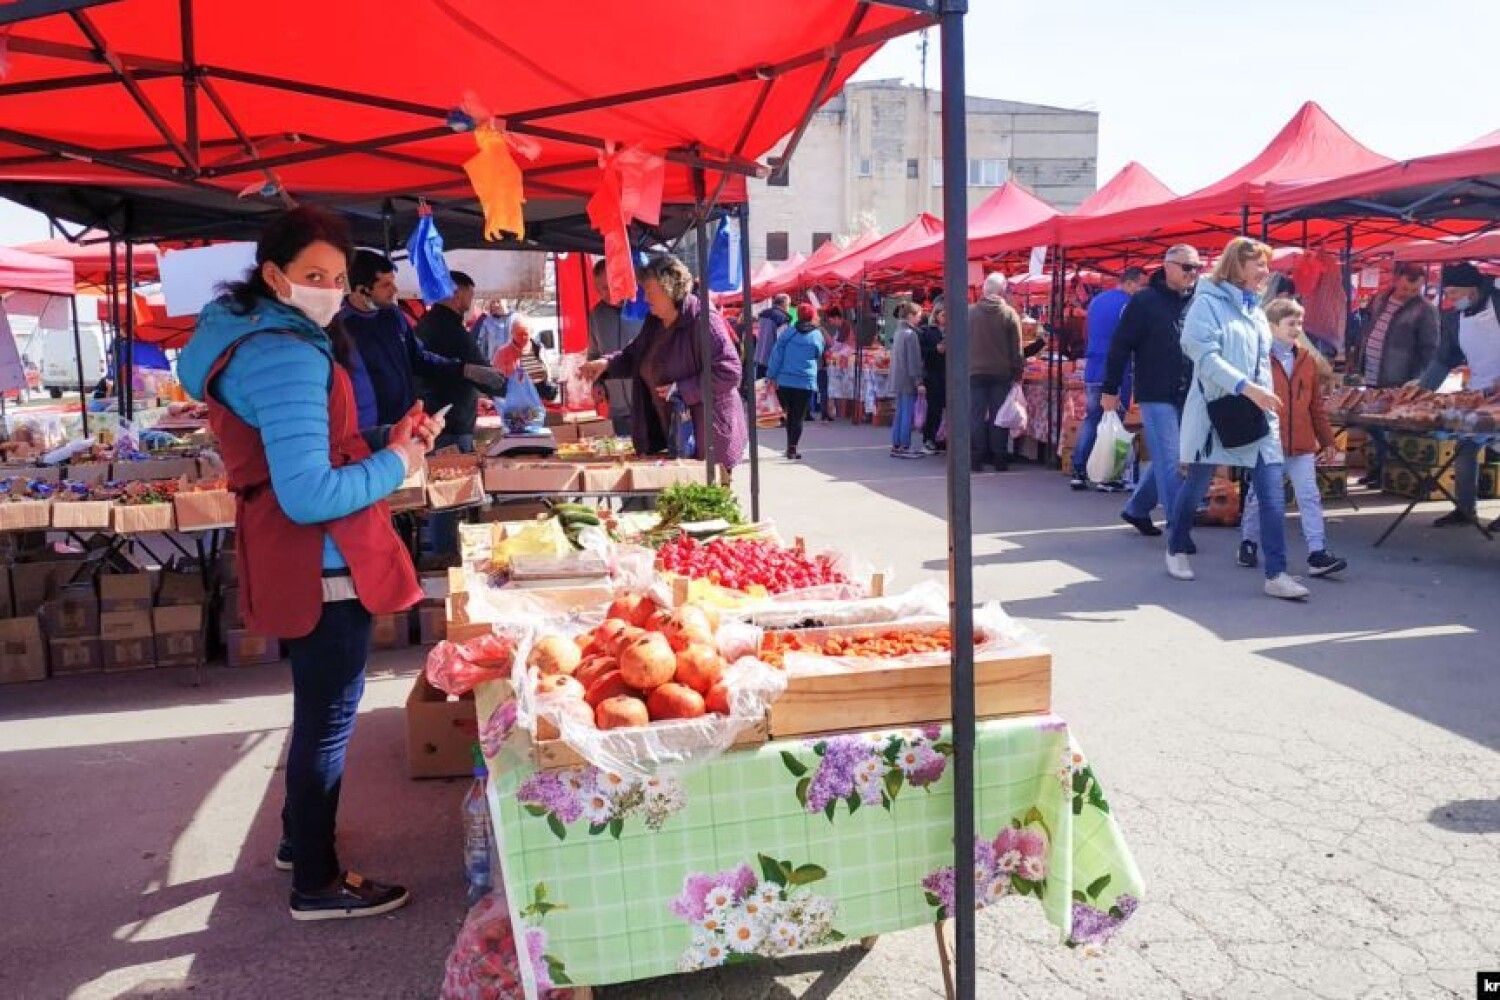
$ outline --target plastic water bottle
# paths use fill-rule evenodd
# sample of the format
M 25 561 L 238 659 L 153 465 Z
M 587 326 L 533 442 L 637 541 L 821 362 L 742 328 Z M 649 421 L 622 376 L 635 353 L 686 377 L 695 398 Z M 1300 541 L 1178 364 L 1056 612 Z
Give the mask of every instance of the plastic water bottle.
M 486 796 L 487 769 L 479 745 L 475 744 L 473 751 L 473 770 L 474 780 L 463 801 L 462 810 L 464 837 L 464 862 L 468 902 L 471 906 L 489 893 L 492 887 L 492 834 Z

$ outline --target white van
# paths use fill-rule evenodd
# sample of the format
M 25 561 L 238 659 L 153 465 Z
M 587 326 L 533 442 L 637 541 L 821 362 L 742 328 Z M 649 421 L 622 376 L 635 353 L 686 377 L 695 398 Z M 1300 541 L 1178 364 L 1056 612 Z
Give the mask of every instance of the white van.
M 42 385 L 55 400 L 65 393 L 78 391 L 79 385 L 79 371 L 72 330 L 38 328 L 27 346 L 27 356 L 39 360 Z M 98 324 L 81 323 L 79 331 L 84 388 L 90 390 L 105 375 L 105 351 L 103 334 Z

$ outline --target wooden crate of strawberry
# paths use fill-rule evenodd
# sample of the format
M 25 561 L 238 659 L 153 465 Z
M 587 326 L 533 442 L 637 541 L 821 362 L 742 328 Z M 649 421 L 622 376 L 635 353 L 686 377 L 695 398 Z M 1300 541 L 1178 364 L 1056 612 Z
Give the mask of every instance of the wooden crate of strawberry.
M 705 543 L 684 535 L 663 544 L 657 555 L 657 569 L 692 579 L 702 579 L 730 590 L 749 591 L 759 586 L 772 595 L 833 584 L 848 584 L 849 579 L 836 564 L 835 556 L 827 553 L 809 555 L 802 546 L 788 548 L 765 538 L 716 538 Z

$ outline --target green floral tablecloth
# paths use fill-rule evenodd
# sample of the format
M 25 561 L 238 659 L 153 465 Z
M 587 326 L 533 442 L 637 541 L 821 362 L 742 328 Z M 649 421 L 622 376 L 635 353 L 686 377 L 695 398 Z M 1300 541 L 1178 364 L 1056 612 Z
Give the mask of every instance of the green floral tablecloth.
M 491 763 L 490 808 L 514 923 L 532 956 L 519 964 L 531 990 L 569 984 L 602 985 L 768 957 L 930 923 L 949 914 L 953 891 L 951 746 L 947 730 L 934 727 L 771 743 L 756 750 L 728 754 L 700 767 L 639 782 L 586 767 L 551 772 Z M 982 905 L 1006 896 L 1032 896 L 1068 943 L 1102 942 L 1135 908 L 1142 882 L 1098 782 L 1062 719 L 1048 715 L 984 722 L 979 725 L 976 761 L 976 880 Z M 481 720 L 488 718 L 497 697 L 480 689 Z

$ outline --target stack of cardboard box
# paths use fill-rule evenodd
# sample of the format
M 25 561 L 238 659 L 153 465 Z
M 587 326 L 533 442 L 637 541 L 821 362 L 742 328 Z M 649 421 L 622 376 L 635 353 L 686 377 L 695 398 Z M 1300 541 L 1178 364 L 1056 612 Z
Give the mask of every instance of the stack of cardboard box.
M 224 645 L 227 665 L 233 667 L 275 662 L 282 658 L 280 639 L 251 631 L 247 628 L 240 609 L 240 596 L 236 554 L 233 550 L 225 550 L 221 556 L 219 570 L 221 588 L 218 618 L 220 639 Z
M 146 572 L 102 575 L 99 579 L 98 629 L 100 640 L 102 669 L 109 671 L 138 669 L 156 666 L 152 612 L 154 588 L 152 577 Z
M 1391 434 L 1388 447 L 1421 471 L 1415 471 L 1394 460 L 1388 460 L 1382 469 L 1381 488 L 1384 492 L 1411 499 L 1437 500 L 1444 499 L 1443 491 L 1426 483 L 1437 469 L 1447 464 L 1448 468 L 1436 481 L 1451 494 L 1456 494 L 1456 472 L 1451 464 L 1457 445 L 1454 439 L 1441 440 L 1428 435 L 1410 434 Z M 1479 466 L 1478 499 L 1500 498 L 1500 463 L 1490 461 Z
M 199 666 L 206 661 L 206 616 L 207 590 L 201 569 L 189 566 L 163 570 L 151 616 L 157 666 Z
M 0 684 L 44 679 L 49 673 L 49 641 L 42 628 L 41 612 L 44 605 L 57 598 L 62 588 L 71 586 L 75 578 L 87 580 L 90 569 L 81 556 L 62 558 L 43 551 L 17 551 L 7 553 L 22 560 L 0 570 L 0 642 Z M 92 628 L 87 620 L 90 603 L 75 589 L 69 592 L 66 610 L 60 606 L 53 613 L 59 625 L 66 630 L 84 629 L 84 642 L 71 642 L 63 636 L 64 672 L 97 669 L 97 606 L 94 606 Z
M 445 569 L 421 573 L 420 583 L 423 591 L 423 599 L 413 613 L 416 617 L 419 642 L 423 645 L 432 645 L 446 638 L 446 602 L 449 592 L 448 573 Z

